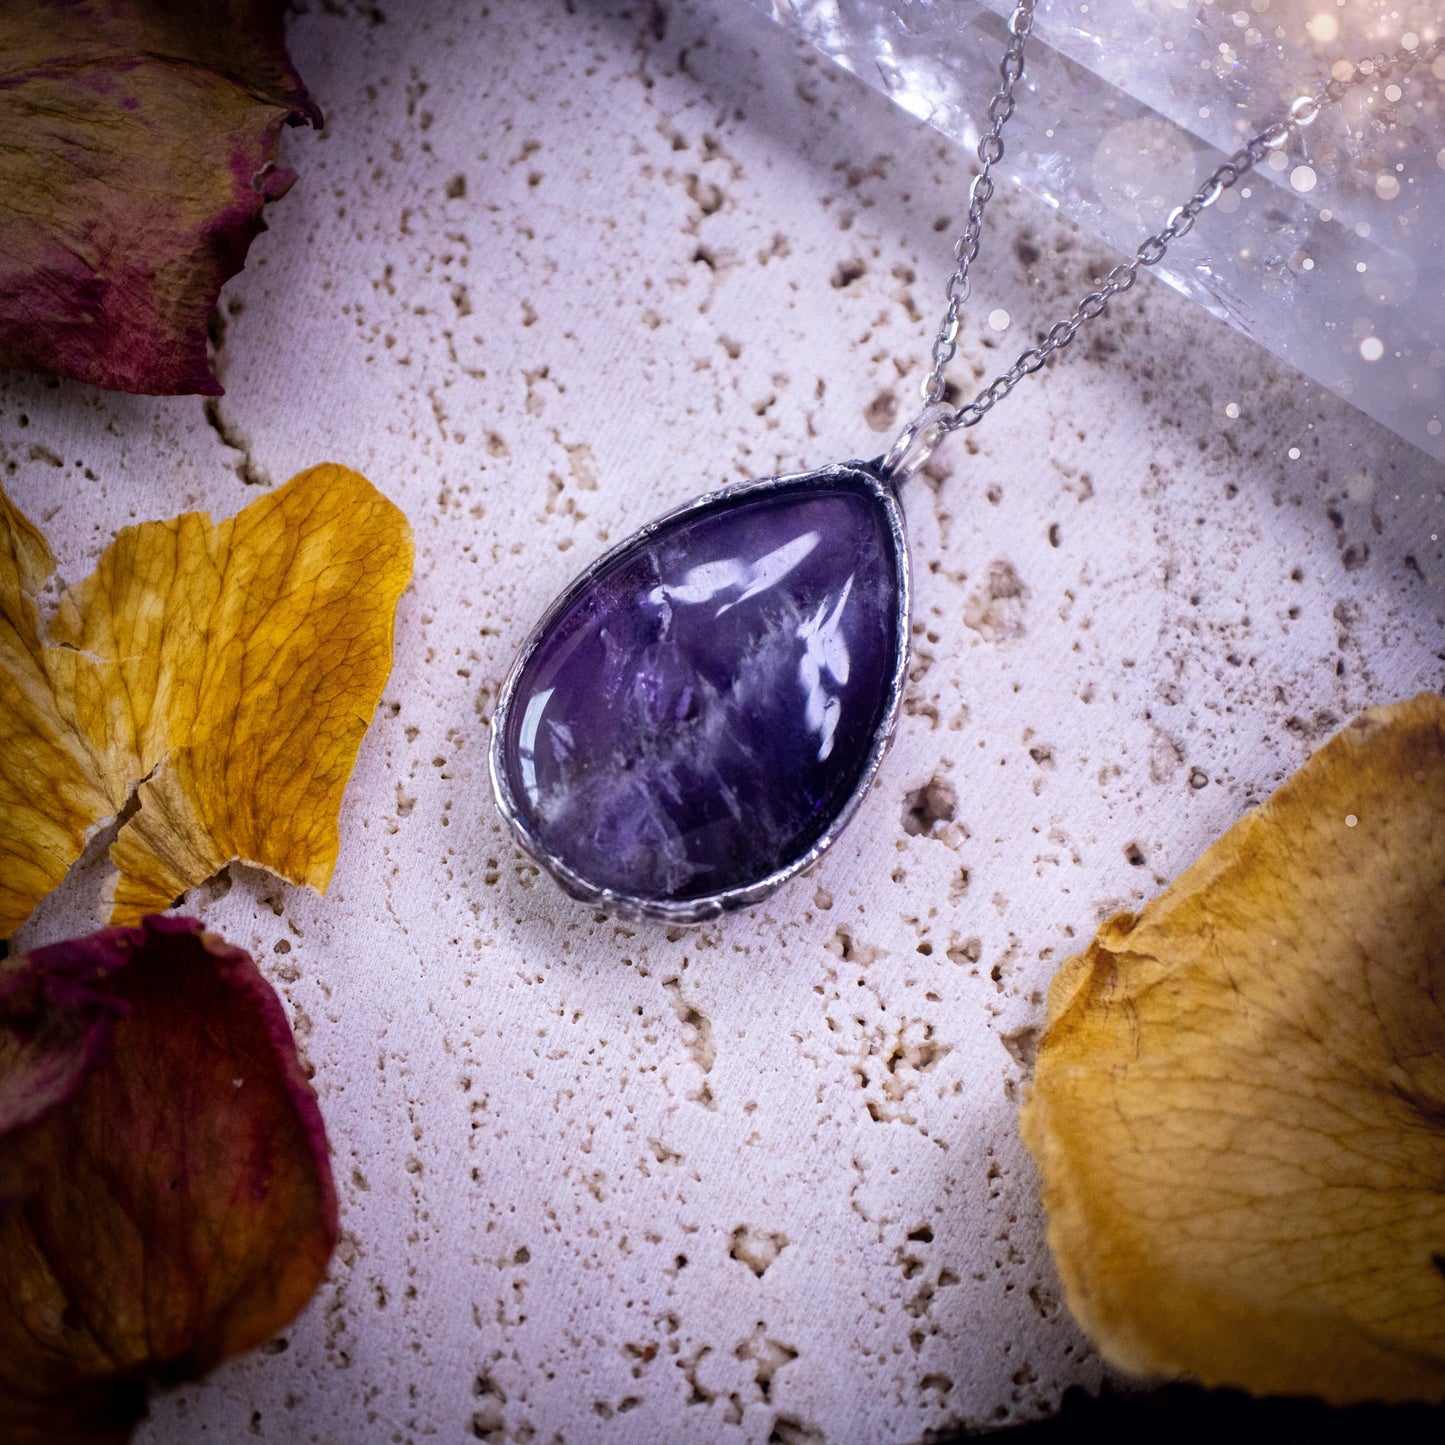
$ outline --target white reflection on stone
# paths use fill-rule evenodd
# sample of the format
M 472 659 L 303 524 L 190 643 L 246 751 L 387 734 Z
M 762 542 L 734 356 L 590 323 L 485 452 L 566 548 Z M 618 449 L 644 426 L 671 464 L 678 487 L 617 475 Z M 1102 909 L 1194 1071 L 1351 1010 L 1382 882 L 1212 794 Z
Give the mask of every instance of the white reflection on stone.
M 663 583 L 654 588 L 649 596 L 650 602 L 661 608 L 668 602 L 695 604 L 711 601 L 736 588 L 741 591 L 717 609 L 716 616 L 774 586 L 799 565 L 818 545 L 820 538 L 818 532 L 805 533 L 753 562 L 738 558 L 725 558 L 702 564 L 689 570 L 678 584 Z
M 524 714 L 519 736 L 518 754 L 521 766 L 523 786 L 531 803 L 535 806 L 539 799 L 539 791 L 537 786 L 535 760 L 535 743 L 544 712 L 555 690 L 550 688 L 533 696 L 529 701 Z
M 850 670 L 849 654 L 840 624 L 855 579 L 850 575 L 831 609 L 826 599 L 813 616 L 799 625 L 797 635 L 805 647 L 799 666 L 799 674 L 806 694 L 805 719 L 809 730 L 818 734 L 820 739 L 818 758 L 822 762 L 830 755 L 841 711 L 841 700 L 827 690 L 824 679 L 829 679 L 840 687 L 846 684 Z

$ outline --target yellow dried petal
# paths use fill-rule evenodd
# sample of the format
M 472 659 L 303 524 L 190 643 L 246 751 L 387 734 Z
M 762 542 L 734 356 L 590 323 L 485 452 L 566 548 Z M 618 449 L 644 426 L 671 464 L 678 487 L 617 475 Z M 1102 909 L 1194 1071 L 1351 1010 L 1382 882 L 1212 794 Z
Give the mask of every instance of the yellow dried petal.
M 1105 923 L 1087 952 L 1068 961 L 1054 981 L 1022 1132 L 1040 1168 L 1051 1244 L 1072 1311 L 1108 1359 L 1138 1373 L 1188 1376 L 1262 1393 L 1315 1394 L 1331 1401 L 1445 1399 L 1445 700 L 1425 695 L 1360 717 L 1136 917 L 1123 913 Z
M 14 655 L 0 650 L 6 692 L 13 682 L 36 693 L 36 714 L 21 725 L 7 719 L 0 801 L 0 936 L 13 929 L 81 851 L 86 830 L 121 808 L 134 789 L 139 808 L 123 825 L 109 855 L 117 868 L 111 921 L 128 923 L 159 909 L 236 858 L 324 891 L 336 861 L 340 799 L 390 667 L 395 605 L 411 574 L 413 548 L 406 520 L 364 477 L 336 465 L 311 468 L 220 524 L 196 512 L 123 530 L 103 555 L 94 573 L 62 597 L 45 646 L 37 637 L 34 606 L 18 560 L 8 564 L 13 584 L 0 575 L 0 604 L 16 614 Z M 58 768 L 45 758 L 10 768 L 7 755 L 17 746 L 48 750 L 74 763 L 86 789 L 55 823 Z M 46 826 L 56 836 L 45 875 L 23 876 L 19 864 Z M 23 547 L 14 540 L 0 556 L 0 573 Z
M 87 750 L 61 710 L 51 686 L 34 597 L 54 568 L 54 560 L 38 530 L 16 509 L 0 487 L 0 937 L 6 937 L 29 915 L 37 901 L 59 883 L 82 850 L 90 830 L 117 809 L 124 798 L 113 801 L 94 777 Z

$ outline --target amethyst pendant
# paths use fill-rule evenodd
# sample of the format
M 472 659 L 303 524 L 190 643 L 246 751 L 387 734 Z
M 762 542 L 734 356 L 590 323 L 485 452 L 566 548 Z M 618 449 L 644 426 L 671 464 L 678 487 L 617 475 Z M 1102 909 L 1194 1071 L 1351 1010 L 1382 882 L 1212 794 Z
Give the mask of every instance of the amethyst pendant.
M 551 607 L 523 648 L 502 690 L 493 722 L 491 774 L 499 805 L 520 844 L 575 895 L 619 915 L 693 923 L 757 901 L 818 858 L 852 815 L 873 779 L 896 722 L 908 662 L 909 572 L 901 509 L 893 490 L 868 463 L 852 463 L 725 488 L 653 521 L 594 564 Z

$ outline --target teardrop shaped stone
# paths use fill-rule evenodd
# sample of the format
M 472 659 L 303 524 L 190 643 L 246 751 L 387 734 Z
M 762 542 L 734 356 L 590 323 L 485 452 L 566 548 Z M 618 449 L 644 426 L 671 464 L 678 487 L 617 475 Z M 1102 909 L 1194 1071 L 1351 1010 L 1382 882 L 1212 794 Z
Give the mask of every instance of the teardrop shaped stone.
M 629 911 L 677 917 L 679 905 L 751 887 L 803 859 L 855 798 L 892 725 L 906 639 L 907 563 L 896 502 L 871 475 L 854 467 L 838 467 L 700 503 L 643 530 L 577 583 L 560 601 L 528 654 L 504 703 L 493 764 L 500 798 L 522 842 L 572 889 Z

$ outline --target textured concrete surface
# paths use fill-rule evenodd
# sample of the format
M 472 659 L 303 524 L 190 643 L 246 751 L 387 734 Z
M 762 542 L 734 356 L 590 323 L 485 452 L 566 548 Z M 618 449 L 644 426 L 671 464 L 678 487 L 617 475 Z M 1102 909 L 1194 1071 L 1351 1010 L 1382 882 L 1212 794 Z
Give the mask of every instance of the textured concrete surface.
M 418 538 L 418 574 L 400 609 L 396 667 L 346 799 L 340 867 L 324 900 L 238 866 L 190 906 L 260 959 L 287 1002 L 332 1132 L 345 1233 L 327 1284 L 282 1341 L 158 1402 L 144 1445 L 207 1440 L 905 1443 L 959 1425 L 1037 1416 L 1102 1369 L 1063 1309 L 1015 1119 L 1051 974 L 1108 913 L 1147 899 L 1356 710 L 1445 681 L 1445 511 L 1441 468 L 1154 284 L 1146 284 L 976 430 L 951 442 L 906 496 L 917 581 L 914 682 L 896 745 L 858 822 L 822 865 L 755 912 L 692 932 L 617 924 L 568 901 L 506 842 L 486 788 L 487 721 L 500 678 L 537 613 L 579 567 L 655 513 L 720 482 L 879 451 L 913 401 L 970 172 L 967 158 L 791 42 L 742 1 L 311 4 L 292 23 L 292 51 L 330 120 L 326 134 L 287 137 L 300 180 L 223 299 L 222 400 L 147 400 L 0 375 L 0 459 L 8 489 L 52 537 L 67 581 L 83 576 L 115 527 L 197 506 L 221 514 L 324 458 L 356 465 L 408 510 Z M 984 380 L 1113 262 L 1038 204 L 1000 194 L 961 337 L 960 378 Z M 94 866 L 43 907 L 21 946 L 94 926 Z

